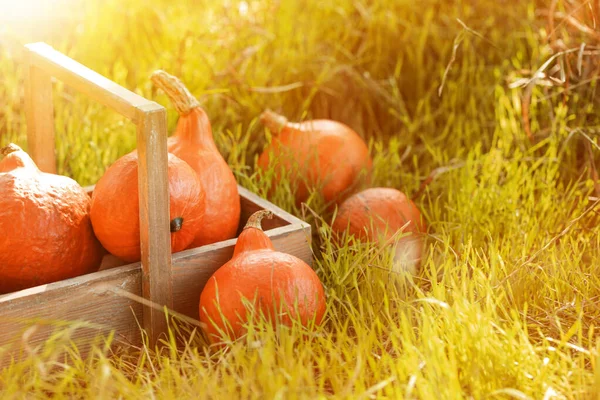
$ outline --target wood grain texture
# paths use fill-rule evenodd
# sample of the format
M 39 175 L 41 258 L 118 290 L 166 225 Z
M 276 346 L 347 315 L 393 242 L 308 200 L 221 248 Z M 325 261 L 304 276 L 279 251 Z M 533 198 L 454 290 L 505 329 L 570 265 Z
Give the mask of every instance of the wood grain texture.
M 169 223 L 170 207 L 168 176 L 167 128 L 166 111 L 163 107 L 150 104 L 139 110 L 137 137 L 140 234 L 142 274 L 142 296 L 147 299 L 159 305 L 171 309 L 173 305 L 173 283 L 171 265 L 171 243 Z M 149 344 L 152 348 L 158 343 L 160 336 L 167 333 L 167 321 L 164 312 L 150 307 L 144 307 L 143 320 L 143 325 L 148 335 Z
M 140 116 L 138 110 L 150 104 L 157 104 L 139 95 L 134 93 L 81 64 L 49 46 L 48 44 L 40 42 L 25 45 L 31 65 L 62 81 L 74 89 L 107 106 L 136 123 Z
M 244 222 L 239 224 L 242 229 L 249 216 L 255 212 L 264 209 L 268 209 L 272 211 L 275 217 L 271 219 L 263 219 L 262 223 L 263 229 L 271 229 L 275 227 L 283 226 L 282 223 L 284 221 L 288 224 L 297 224 L 305 226 L 310 226 L 304 221 L 303 221 L 252 192 L 238 184 L 238 189 L 241 199 L 241 220 Z
M 111 289 L 116 287 L 141 296 L 141 277 L 139 264 L 87 275 L 0 296 L 0 343 L 4 351 L 0 357 L 0 363 L 6 363 L 10 355 L 18 355 L 21 350 L 38 346 L 42 343 L 62 324 L 69 323 L 72 327 L 79 326 L 71 332 L 70 339 L 79 346 L 79 350 L 85 354 L 98 335 L 107 336 L 113 329 L 116 333 L 115 344 L 132 343 L 141 344 L 141 336 L 136 319 L 142 321 L 142 307 L 138 303 L 114 294 Z
M 25 57 L 26 62 L 25 66 L 27 75 L 25 81 L 25 108 L 27 124 L 28 148 L 28 153 L 35 161 L 39 169 L 44 172 L 52 173 L 56 173 L 55 138 L 51 76 L 41 69 L 32 64 L 30 54 L 26 54 Z

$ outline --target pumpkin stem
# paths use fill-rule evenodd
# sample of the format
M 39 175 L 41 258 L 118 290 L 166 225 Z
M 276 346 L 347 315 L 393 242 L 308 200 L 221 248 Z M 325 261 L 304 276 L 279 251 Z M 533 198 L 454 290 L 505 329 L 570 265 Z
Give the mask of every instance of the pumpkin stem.
M 0 153 L 2 156 L 6 156 L 14 152 L 23 150 L 19 147 L 19 146 L 13 143 L 10 143 L 4 147 L 1 150 L 0 148 Z
M 252 214 L 249 218 L 244 228 L 245 229 L 251 228 L 255 228 L 261 230 L 262 230 L 262 228 L 261 223 L 263 218 L 271 219 L 273 216 L 273 212 L 269 210 L 261 210 Z
M 173 233 L 177 232 L 182 229 L 183 224 L 183 220 L 184 221 L 182 217 L 177 217 L 170 221 L 170 232 Z
M 198 100 L 192 95 L 180 79 L 162 70 L 156 70 L 151 76 L 150 78 L 154 85 L 164 91 L 167 95 L 177 110 L 179 114 L 184 116 L 190 113 L 195 108 L 200 107 Z
M 288 122 L 286 117 L 275 112 L 267 108 L 260 116 L 260 122 L 269 129 L 272 133 L 276 134 L 280 132 L 280 131 Z

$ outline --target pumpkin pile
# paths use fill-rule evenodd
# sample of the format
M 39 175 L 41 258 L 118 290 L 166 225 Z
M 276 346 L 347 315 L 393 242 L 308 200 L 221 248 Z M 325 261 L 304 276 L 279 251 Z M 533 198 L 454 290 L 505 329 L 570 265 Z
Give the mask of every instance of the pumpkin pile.
M 115 161 L 97 182 L 91 197 L 72 178 L 41 172 L 30 157 L 16 145 L 11 144 L 1 150 L 0 181 L 0 232 L 11 232 L 0 236 L 0 294 L 81 275 L 97 270 L 106 252 L 126 262 L 136 262 L 141 259 L 138 184 L 138 152 L 134 150 Z M 394 269 L 416 273 L 422 258 L 426 225 L 414 203 L 396 188 L 370 187 L 372 162 L 367 144 L 353 129 L 339 122 L 325 119 L 291 122 L 284 116 L 267 109 L 259 119 L 275 136 L 259 156 L 257 166 L 264 171 L 272 167 L 275 177 L 271 191 L 285 179 L 291 184 L 298 205 L 307 200 L 312 191 L 317 190 L 331 209 L 338 209 L 331 228 L 339 240 L 350 234 L 350 240 L 368 241 L 391 248 L 394 258 Z M 261 225 L 262 219 L 272 217 L 271 211 L 261 210 L 251 215 L 237 239 L 232 257 L 212 275 L 201 292 L 199 300 L 199 316 L 211 341 L 216 342 L 224 333 L 237 339 L 246 333 L 246 323 L 264 315 L 273 323 L 289 325 L 298 320 L 303 326 L 322 323 L 326 307 L 324 288 L 314 270 L 299 258 L 276 250 Z M 197 100 L 180 80 L 164 71 L 158 69 L 150 77 L 151 82 L 166 94 L 179 115 L 174 134 L 168 140 L 168 176 L 170 211 L 171 252 L 176 252 L 222 241 L 236 237 L 241 216 L 241 205 L 235 176 L 215 145 L 209 118 Z

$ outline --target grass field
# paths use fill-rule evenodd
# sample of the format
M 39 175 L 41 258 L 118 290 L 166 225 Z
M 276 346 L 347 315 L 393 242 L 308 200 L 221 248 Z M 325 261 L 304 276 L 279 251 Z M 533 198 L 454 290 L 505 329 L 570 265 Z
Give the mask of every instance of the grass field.
M 52 396 L 56 398 L 254 398 L 585 399 L 600 398 L 600 231 L 598 169 L 600 165 L 600 97 L 597 92 L 600 60 L 600 4 L 596 1 L 495 1 L 387 0 L 221 1 L 61 0 L 54 10 L 0 28 L 0 146 L 12 141 L 26 147 L 22 78 L 17 42 L 45 41 L 89 67 L 127 87 L 166 106 L 167 97 L 153 89 L 148 76 L 159 67 L 182 78 L 208 111 L 219 147 L 242 185 L 265 197 L 269 181 L 255 172 L 255 158 L 268 139 L 257 118 L 266 106 L 295 119 L 327 117 L 347 123 L 369 141 L 374 162 L 374 185 L 395 187 L 414 197 L 429 226 L 426 260 L 418 276 L 391 276 L 388 262 L 371 247 L 335 247 L 328 241 L 330 220 L 317 193 L 307 202 L 313 214 L 294 207 L 288 187 L 284 184 L 268 200 L 314 224 L 315 269 L 325 285 L 328 298 L 327 319 L 308 342 L 298 329 L 257 330 L 224 351 L 210 349 L 198 334 L 188 338 L 189 347 L 156 355 L 149 349 L 134 350 L 130 355 L 108 354 L 99 347 L 91 358 L 83 361 L 69 345 L 69 331 L 57 332 L 54 340 L 27 359 L 0 372 L 2 399 Z M 59 171 L 86 185 L 94 183 L 112 162 L 135 147 L 134 128 L 113 113 L 56 84 L 56 124 Z M 169 105 L 169 126 L 172 131 L 178 118 Z M 57 356 L 68 349 L 68 363 Z

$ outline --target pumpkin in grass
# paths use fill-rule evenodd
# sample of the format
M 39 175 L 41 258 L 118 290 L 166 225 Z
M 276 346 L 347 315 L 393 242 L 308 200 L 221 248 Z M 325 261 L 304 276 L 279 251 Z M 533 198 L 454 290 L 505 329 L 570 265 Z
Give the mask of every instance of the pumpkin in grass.
M 291 122 L 284 116 L 267 109 L 260 116 L 260 122 L 273 133 L 274 137 L 270 145 L 265 147 L 258 160 L 258 167 L 266 171 L 273 162 L 274 166 L 275 178 L 274 185 L 278 184 L 285 174 L 290 181 L 297 205 L 307 200 L 311 190 L 316 189 L 321 193 L 325 201 L 331 207 L 343 200 L 361 185 L 369 182 L 372 162 L 366 143 L 356 132 L 346 125 L 334 120 L 317 119 L 300 122 Z
M 245 324 L 262 313 L 274 325 L 278 322 L 289 326 L 294 321 L 300 320 L 303 326 L 307 326 L 312 321 L 319 325 L 322 321 L 326 306 L 323 286 L 314 270 L 302 260 L 292 255 L 274 250 L 271 240 L 261 229 L 261 220 L 265 217 L 272 217 L 272 212 L 265 210 L 256 212 L 251 216 L 237 240 L 232 259 L 222 266 L 210 277 L 201 293 L 199 307 L 200 321 L 204 323 L 210 340 L 216 342 L 220 336 L 220 331 L 226 332 L 235 339 L 245 334 Z M 250 302 L 254 308 L 247 308 L 244 302 Z
M 157 70 L 152 74 L 151 79 L 155 86 L 163 90 L 169 97 L 179 114 L 179 118 L 174 135 L 168 138 L 168 151 L 172 153 L 190 165 L 198 175 L 206 196 L 204 226 L 189 247 L 195 247 L 218 242 L 234 238 L 238 230 L 241 208 L 240 199 L 236 180 L 231 169 L 220 153 L 213 139 L 212 127 L 208 116 L 197 100 L 178 78 L 161 70 Z
M 377 187 L 364 190 L 349 197 L 340 206 L 332 226 L 332 230 L 337 236 L 337 240 L 341 241 L 343 235 L 347 234 L 358 240 L 372 242 L 388 246 L 393 251 L 394 267 L 395 272 L 403 270 L 415 274 L 420 264 L 423 255 L 426 229 L 426 224 L 415 204 L 402 192 L 393 188 Z
M 134 151 L 121 157 L 108 168 L 96 185 L 92 194 L 91 217 L 94 232 L 106 250 L 126 262 L 138 262 L 141 258 L 139 212 L 138 167 L 138 152 Z M 188 164 L 172 154 L 168 152 L 168 178 L 170 202 L 170 227 L 164 227 L 171 230 L 171 252 L 183 251 L 191 243 L 203 227 L 205 194 L 201 186 L 197 175 Z
M 105 251 L 95 237 L 90 220 L 90 198 L 81 186 L 69 177 L 41 172 L 29 155 L 15 144 L 10 144 L 0 150 L 0 154 L 5 157 L 0 162 L 0 293 L 6 293 L 70 278 L 93 272 L 98 269 Z

